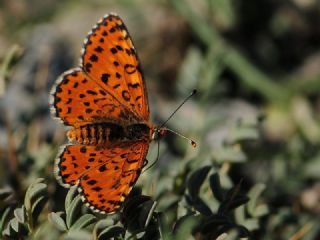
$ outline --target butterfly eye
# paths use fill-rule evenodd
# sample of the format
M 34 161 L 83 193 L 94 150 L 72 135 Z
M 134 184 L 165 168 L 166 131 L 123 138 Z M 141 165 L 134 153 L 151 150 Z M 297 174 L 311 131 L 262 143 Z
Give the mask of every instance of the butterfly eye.
M 152 138 L 151 136 L 152 140 L 156 140 L 159 139 L 159 131 L 161 131 L 157 128 L 154 128 L 154 130 L 152 134 Z

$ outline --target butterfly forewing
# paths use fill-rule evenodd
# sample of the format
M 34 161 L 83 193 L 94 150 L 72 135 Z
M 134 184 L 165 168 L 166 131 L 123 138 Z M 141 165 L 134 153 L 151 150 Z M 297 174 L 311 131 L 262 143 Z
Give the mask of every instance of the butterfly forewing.
M 133 114 L 128 108 L 120 103 L 116 98 L 109 94 L 100 86 L 93 81 L 80 69 L 75 69 L 65 73 L 61 76 L 57 85 L 53 89 L 53 101 L 52 103 L 54 115 L 62 120 L 67 125 L 77 126 L 95 122 L 103 121 L 103 119 L 116 119 L 123 120 L 127 119 L 127 115 Z
M 148 102 L 144 79 L 140 67 L 138 58 L 129 34 L 122 20 L 117 16 L 112 14 L 105 17 L 92 29 L 85 42 L 82 57 L 82 66 L 84 70 L 90 77 L 104 88 L 108 92 L 117 98 L 119 101 L 145 120 L 149 120 L 149 111 Z

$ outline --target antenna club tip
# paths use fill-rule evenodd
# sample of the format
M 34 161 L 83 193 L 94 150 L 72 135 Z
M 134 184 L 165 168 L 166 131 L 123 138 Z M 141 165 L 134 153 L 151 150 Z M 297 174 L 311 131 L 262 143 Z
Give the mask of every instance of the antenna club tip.
M 192 93 L 190 94 L 193 95 L 197 93 L 197 89 L 193 89 Z
M 192 146 L 192 147 L 196 148 L 197 147 L 197 143 L 195 141 L 191 140 L 190 141 L 190 142 Z

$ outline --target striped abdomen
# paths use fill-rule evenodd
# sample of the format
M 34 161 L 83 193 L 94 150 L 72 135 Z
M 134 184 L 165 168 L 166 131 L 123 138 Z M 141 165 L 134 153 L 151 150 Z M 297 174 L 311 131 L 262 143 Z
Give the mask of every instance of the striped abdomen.
M 90 145 L 103 145 L 112 142 L 124 141 L 133 140 L 143 140 L 150 139 L 150 129 L 148 125 L 144 124 L 133 124 L 126 127 L 120 126 L 122 125 L 107 122 L 105 123 L 100 123 L 88 124 L 77 127 L 72 129 L 68 131 L 67 135 L 70 141 L 74 142 L 75 141 L 81 144 Z

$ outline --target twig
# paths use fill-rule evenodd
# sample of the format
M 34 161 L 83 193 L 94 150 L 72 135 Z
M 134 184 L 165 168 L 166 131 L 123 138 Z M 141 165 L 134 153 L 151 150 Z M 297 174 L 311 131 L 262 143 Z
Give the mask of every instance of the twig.
M 293 236 L 288 239 L 290 240 L 298 240 L 302 239 L 302 237 L 306 235 L 312 228 L 314 224 L 310 222 L 302 226 L 302 228 L 297 231 L 299 232 L 296 232 Z

